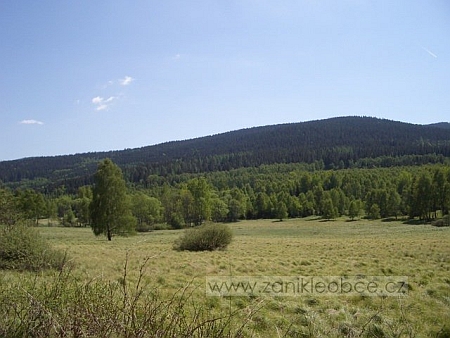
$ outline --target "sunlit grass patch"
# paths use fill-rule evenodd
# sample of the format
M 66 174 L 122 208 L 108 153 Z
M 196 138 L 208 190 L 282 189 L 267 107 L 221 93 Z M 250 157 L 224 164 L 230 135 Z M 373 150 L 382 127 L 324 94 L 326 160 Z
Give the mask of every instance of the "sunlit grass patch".
M 135 283 L 139 277 L 139 268 L 146 259 L 143 283 L 158 289 L 162 296 L 168 297 L 181 288 L 191 284 L 193 298 L 198 306 L 217 314 L 229 313 L 230 309 L 243 311 L 236 320 L 245 320 L 250 312 L 256 311 L 249 321 L 250 329 L 256 336 L 271 337 L 278 335 L 328 337 L 384 335 L 389 336 L 435 336 L 450 319 L 450 247 L 450 229 L 433 227 L 428 225 L 406 225 L 399 222 L 388 222 L 360 220 L 348 222 L 344 219 L 325 223 L 315 217 L 274 222 L 270 220 L 242 221 L 230 225 L 234 235 L 233 241 L 224 251 L 200 252 L 174 251 L 172 247 L 175 240 L 181 235 L 183 231 L 169 230 L 155 231 L 125 238 L 118 237 L 109 242 L 104 238 L 94 236 L 89 228 L 42 227 L 38 230 L 54 247 L 68 252 L 75 265 L 73 273 L 82 280 L 101 279 L 120 283 L 126 257 L 128 257 L 128 280 Z M 376 297 L 312 296 L 263 298 L 257 297 L 206 297 L 205 292 L 205 277 L 210 275 L 221 276 L 239 275 L 258 276 L 386 276 L 390 275 L 408 276 L 408 295 L 404 297 Z M 2 277 L 4 282 L 10 284 L 21 276 L 9 273 Z

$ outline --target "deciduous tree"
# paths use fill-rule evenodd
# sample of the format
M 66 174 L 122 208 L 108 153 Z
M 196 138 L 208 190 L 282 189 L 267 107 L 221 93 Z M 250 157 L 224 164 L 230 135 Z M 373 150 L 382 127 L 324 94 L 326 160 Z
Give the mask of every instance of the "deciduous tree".
M 189 180 L 186 186 L 192 195 L 193 199 L 193 221 L 195 225 L 200 225 L 204 220 L 208 220 L 211 215 L 211 203 L 210 205 L 211 197 L 211 187 L 204 177 L 196 178 Z
M 15 198 L 11 191 L 4 189 L 0 189 L 0 225 L 12 225 L 16 223 L 20 219 L 20 215 Z
M 352 200 L 349 205 L 349 207 L 348 216 L 353 220 L 358 217 L 360 216 L 361 210 L 361 202 L 358 200 Z
M 91 205 L 91 226 L 93 231 L 96 236 L 101 235 L 105 235 L 110 242 L 113 235 L 127 235 L 135 232 L 136 219 L 132 216 L 131 211 L 130 204 L 125 182 L 120 168 L 109 159 L 105 159 L 99 165 L 95 177 L 95 182 L 93 190 L 93 199 Z

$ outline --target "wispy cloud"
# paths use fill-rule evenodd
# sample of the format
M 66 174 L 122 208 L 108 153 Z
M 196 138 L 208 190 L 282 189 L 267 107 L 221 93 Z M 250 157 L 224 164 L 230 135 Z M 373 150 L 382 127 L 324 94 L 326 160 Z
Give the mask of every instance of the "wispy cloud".
M 113 103 L 125 94 L 115 92 L 117 93 L 113 96 L 110 96 L 106 98 L 101 96 L 96 96 L 91 99 L 91 103 L 95 105 L 95 110 L 97 111 L 108 110 Z M 123 78 L 114 80 L 109 80 L 105 85 L 101 87 L 101 88 L 104 93 L 107 88 L 112 86 L 113 88 L 107 90 L 110 92 L 118 89 L 117 85 L 123 86 L 127 86 L 131 84 L 135 79 L 128 75 Z
M 173 59 L 171 60 L 179 60 L 181 58 L 181 54 L 177 54 L 171 58 Z
M 105 89 L 109 87 L 114 85 L 115 83 L 115 81 L 114 80 L 110 80 L 108 81 L 99 87 L 102 89 Z
M 99 111 L 106 110 L 110 107 L 108 106 L 118 97 L 112 96 L 106 99 L 102 97 L 98 96 L 96 97 L 95 97 L 90 101 L 96 106 L 96 110 Z
M 435 58 L 437 58 L 437 55 L 432 52 L 428 49 L 422 46 L 420 47 L 430 55 Z
M 20 124 L 33 125 L 41 125 L 45 124 L 41 121 L 36 120 L 32 119 L 25 119 L 27 120 L 23 120 L 19 122 Z
M 122 79 L 119 79 L 119 83 L 123 86 L 127 86 L 128 85 L 132 82 L 135 81 L 133 80 L 135 79 L 130 76 L 126 76 Z

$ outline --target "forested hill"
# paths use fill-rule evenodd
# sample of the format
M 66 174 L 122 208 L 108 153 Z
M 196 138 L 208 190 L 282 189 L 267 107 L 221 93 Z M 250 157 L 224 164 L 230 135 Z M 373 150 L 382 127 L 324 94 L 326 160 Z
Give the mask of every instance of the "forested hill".
M 128 180 L 138 182 L 153 174 L 162 175 L 215 171 L 277 163 L 319 163 L 323 168 L 350 167 L 359 161 L 383 157 L 387 162 L 406 156 L 415 157 L 424 155 L 436 159 L 450 156 L 450 130 L 448 122 L 431 125 L 417 125 L 368 117 L 339 117 L 323 120 L 249 128 L 220 134 L 181 141 L 176 141 L 139 148 L 119 151 L 88 153 L 53 157 L 39 157 L 0 162 L 0 180 L 5 184 L 27 180 L 36 180 L 42 183 L 83 185 L 91 182 L 91 177 L 99 160 L 108 157 L 124 169 Z
M 450 123 L 446 122 L 442 122 L 438 123 L 430 124 L 428 126 L 441 128 L 446 129 L 450 129 Z

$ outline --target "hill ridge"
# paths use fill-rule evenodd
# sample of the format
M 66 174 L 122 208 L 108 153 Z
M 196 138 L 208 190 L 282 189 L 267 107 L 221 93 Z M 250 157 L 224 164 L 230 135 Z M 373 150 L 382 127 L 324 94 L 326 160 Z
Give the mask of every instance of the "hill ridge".
M 348 166 L 352 163 L 363 158 L 374 158 L 382 156 L 395 157 L 410 155 L 420 155 L 433 154 L 450 158 L 450 129 L 443 123 L 428 125 L 420 125 L 371 117 L 345 116 L 302 122 L 280 124 L 247 128 L 185 140 L 170 141 L 138 148 L 100 152 L 95 152 L 66 155 L 35 157 L 0 162 L 0 180 L 5 183 L 39 179 L 55 182 L 77 179 L 79 184 L 88 183 L 99 160 L 109 157 L 126 171 L 131 181 L 139 181 L 152 174 L 161 175 L 228 170 L 243 167 L 255 167 L 263 164 L 284 163 L 313 163 L 321 160 L 325 168 Z

